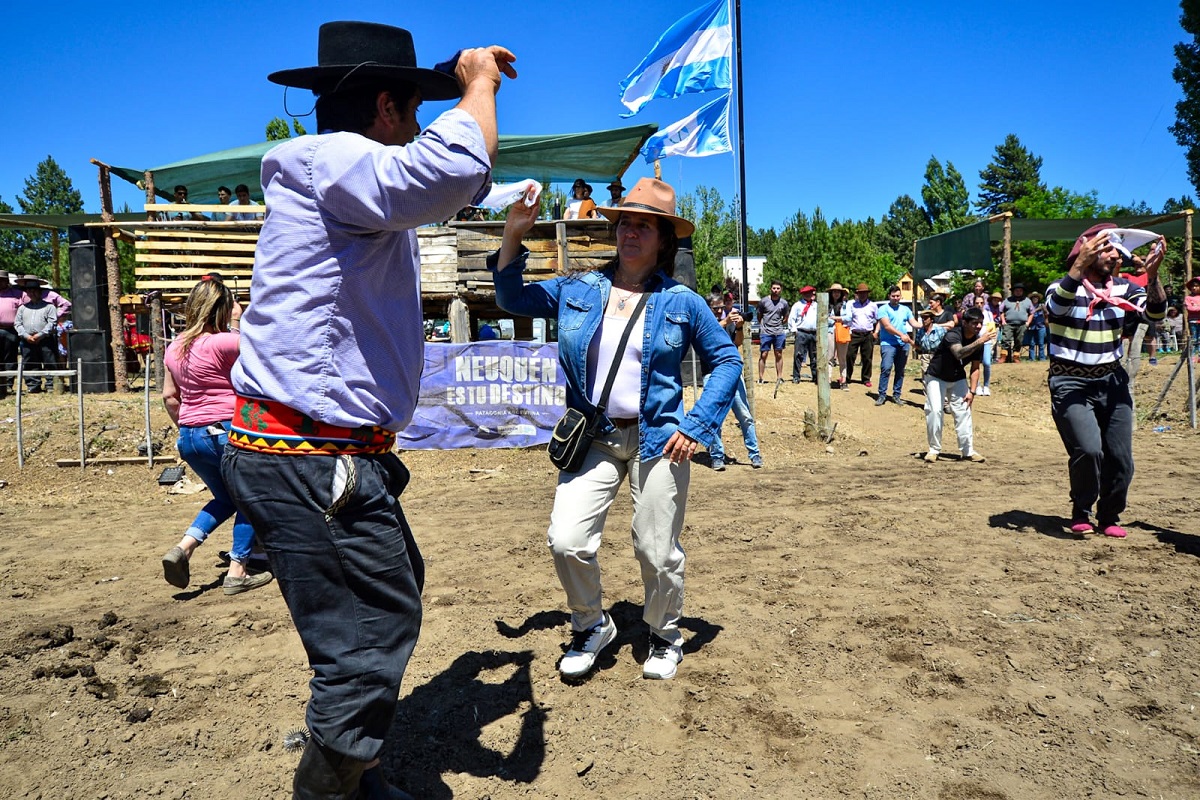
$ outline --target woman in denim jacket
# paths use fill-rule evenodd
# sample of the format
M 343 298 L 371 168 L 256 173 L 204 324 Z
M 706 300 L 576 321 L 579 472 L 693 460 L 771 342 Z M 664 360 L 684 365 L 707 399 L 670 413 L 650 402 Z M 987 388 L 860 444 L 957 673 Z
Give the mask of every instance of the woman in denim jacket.
M 692 458 L 698 445 L 709 446 L 728 412 L 742 368 L 740 354 L 701 296 L 671 279 L 679 236 L 691 235 L 694 225 L 675 215 L 675 190 L 661 181 L 642 178 L 618 207 L 598 208 L 599 213 L 616 224 L 617 257 L 601 268 L 525 285 L 522 275 L 528 252 L 521 243 L 537 218 L 538 208 L 518 201 L 509 210 L 501 249 L 490 257 L 499 306 L 511 314 L 558 319 L 559 359 L 565 373 L 569 406 L 592 415 L 616 355 L 616 345 L 644 293 L 649 297 L 621 358 L 606 410 L 606 421 L 578 473 L 560 473 L 547 539 L 572 613 L 573 640 L 558 669 L 566 679 L 581 678 L 593 669 L 598 653 L 616 639 L 616 625 L 604 610 L 597 554 L 607 512 L 624 478 L 628 475 L 633 503 L 632 537 L 645 589 L 643 618 L 650 629 L 649 655 L 642 668 L 645 678 L 670 679 L 682 657 L 683 637 L 677 625 L 682 614 L 685 555 L 680 543 Z M 710 381 L 690 412 L 684 409 L 681 363 L 689 347 L 694 348 Z

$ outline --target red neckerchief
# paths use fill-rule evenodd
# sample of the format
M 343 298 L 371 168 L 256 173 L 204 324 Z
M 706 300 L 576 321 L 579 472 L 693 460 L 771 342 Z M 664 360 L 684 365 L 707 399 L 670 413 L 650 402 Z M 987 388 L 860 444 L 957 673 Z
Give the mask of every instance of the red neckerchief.
M 1122 297 L 1112 297 L 1113 285 L 1111 275 L 1101 289 L 1092 285 L 1088 279 L 1082 277 L 1081 282 L 1085 289 L 1092 297 L 1088 306 L 1087 319 L 1090 319 L 1099 303 L 1104 302 L 1127 311 L 1140 314 L 1141 310 L 1134 304 Z

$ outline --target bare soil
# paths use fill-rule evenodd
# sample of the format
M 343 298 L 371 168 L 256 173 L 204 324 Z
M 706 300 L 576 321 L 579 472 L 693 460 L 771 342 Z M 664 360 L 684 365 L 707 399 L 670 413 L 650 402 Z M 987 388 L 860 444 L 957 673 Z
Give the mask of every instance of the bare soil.
M 802 417 L 815 403 L 814 385 L 757 386 L 757 412 L 766 468 L 750 470 L 731 419 L 724 438 L 737 463 L 721 474 L 695 464 L 684 544 L 689 554 L 685 659 L 672 682 L 644 681 L 640 579 L 627 536 L 628 498 L 617 500 L 602 553 L 607 598 L 622 634 L 589 681 L 570 686 L 555 672 L 569 625 L 544 538 L 555 477 L 542 450 L 408 453 L 414 480 L 403 501 L 428 563 L 424 630 L 404 685 L 385 766 L 395 782 L 422 798 L 936 798 L 940 800 L 1200 796 L 1200 635 L 1200 524 L 1195 432 L 1186 424 L 1184 381 L 1176 382 L 1160 419 L 1145 419 L 1175 361 L 1168 356 L 1139 375 L 1135 478 L 1124 541 L 1065 534 L 1066 459 L 1049 415 L 1044 364 L 997 365 L 991 398 L 979 398 L 975 420 L 984 466 L 950 460 L 925 465 L 923 414 L 917 406 L 876 408 L 864 386 L 833 394 L 837 436 L 831 446 L 804 438 Z M 155 482 L 163 463 L 59 468 L 53 462 L 79 454 L 74 398 L 41 395 L 26 399 L 26 468 L 17 470 L 12 398 L 0 402 L 0 624 L 0 796 L 16 798 L 287 798 L 297 755 L 283 747 L 285 733 L 303 725 L 308 675 L 304 654 L 276 587 L 224 597 L 216 552 L 229 546 L 225 528 L 197 553 L 188 591 L 165 584 L 159 563 L 208 494 L 171 495 Z M 93 455 L 133 456 L 144 431 L 141 397 L 88 396 L 85 428 Z M 154 408 L 151 429 L 169 454 L 173 437 L 162 410 Z

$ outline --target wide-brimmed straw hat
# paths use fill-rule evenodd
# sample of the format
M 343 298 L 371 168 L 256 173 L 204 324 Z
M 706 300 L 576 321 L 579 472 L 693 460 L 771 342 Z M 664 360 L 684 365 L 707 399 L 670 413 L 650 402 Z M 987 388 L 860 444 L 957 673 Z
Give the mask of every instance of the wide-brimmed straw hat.
M 675 214 L 676 206 L 675 190 L 667 183 L 651 178 L 641 178 L 616 207 L 597 207 L 597 212 L 612 222 L 616 222 L 622 212 L 633 212 L 665 217 L 672 220 L 677 237 L 691 236 L 695 229 L 694 224 Z
M 318 66 L 278 71 L 269 75 L 268 80 L 280 85 L 317 91 L 328 91 L 344 79 L 359 83 L 364 79 L 379 79 L 409 82 L 420 88 L 422 99 L 432 101 L 455 99 L 461 96 L 461 89 L 455 76 L 449 72 L 418 67 L 411 33 L 405 29 L 376 23 L 348 21 L 333 21 L 320 26 L 318 38 Z
M 840 291 L 846 294 L 846 289 L 839 283 L 835 282 L 829 286 L 827 292 Z
M 33 274 L 27 274 L 22 276 L 15 281 L 16 284 L 23 287 L 31 287 L 29 286 L 45 288 L 49 286 L 49 283 L 43 279 Z

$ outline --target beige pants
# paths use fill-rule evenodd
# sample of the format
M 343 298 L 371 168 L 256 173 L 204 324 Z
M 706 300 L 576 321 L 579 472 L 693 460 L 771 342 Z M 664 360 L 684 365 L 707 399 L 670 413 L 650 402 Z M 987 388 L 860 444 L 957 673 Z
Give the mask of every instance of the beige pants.
M 548 535 L 558 577 L 566 593 L 574 630 L 586 630 L 601 622 L 603 615 L 601 574 L 597 556 L 608 511 L 624 478 L 628 475 L 633 507 L 632 538 L 644 585 L 644 620 L 653 633 L 674 644 L 682 644 L 683 638 L 678 628 L 683 606 L 685 554 L 679 542 L 683 524 L 690 474 L 690 461 L 674 464 L 662 457 L 644 463 L 638 456 L 638 428 L 632 427 L 595 440 L 578 474 L 560 473 Z
M 944 417 L 943 403 L 947 401 L 952 414 L 961 455 L 965 458 L 975 453 L 973 446 L 973 428 L 971 408 L 965 401 L 968 385 L 966 379 L 951 383 L 926 374 L 925 381 L 926 402 L 924 408 L 927 425 L 927 439 L 930 452 L 937 454 L 941 452 Z

